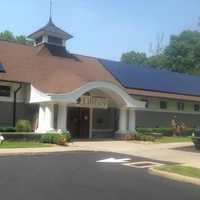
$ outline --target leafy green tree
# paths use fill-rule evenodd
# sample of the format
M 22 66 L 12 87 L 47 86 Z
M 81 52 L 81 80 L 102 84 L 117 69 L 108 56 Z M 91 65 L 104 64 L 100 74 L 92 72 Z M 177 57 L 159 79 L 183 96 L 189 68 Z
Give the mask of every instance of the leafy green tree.
M 28 44 L 33 45 L 33 43 L 30 39 L 29 41 L 26 36 L 20 35 L 21 36 L 16 36 L 16 42 L 22 44 Z
M 25 36 L 21 35 L 22 36 L 16 36 L 16 42 L 23 44 L 26 44 L 27 42 L 27 40 Z
M 0 33 L 0 39 L 2 40 L 11 41 L 15 41 L 15 38 L 13 34 L 12 33 L 12 32 L 6 30 L 6 31 Z
M 147 61 L 147 57 L 145 53 L 141 53 L 133 51 L 130 52 L 122 54 L 121 59 L 121 61 L 129 64 L 136 64 L 141 65 L 146 63 Z
M 180 33 L 182 34 L 177 35 L 173 35 L 170 37 L 170 41 L 168 46 L 166 46 L 162 53 L 148 57 L 144 56 L 146 57 L 143 59 L 137 59 L 142 57 L 140 55 L 144 55 L 146 54 L 140 53 L 137 57 L 138 54 L 133 51 L 125 54 L 123 54 L 121 59 L 123 62 L 136 64 L 146 64 L 154 68 L 165 69 L 166 69 L 177 72 L 192 74 L 200 74 L 200 32 L 196 31 L 187 30 Z
M 153 67 L 153 68 L 162 69 L 166 68 L 167 65 L 168 67 L 168 61 L 167 57 L 163 54 L 158 54 L 160 55 L 156 55 L 149 57 L 148 58 L 146 64 L 147 65 Z
M 21 36 L 17 36 L 15 37 L 12 32 L 6 30 L 6 31 L 0 33 L 0 39 L 2 40 L 16 42 L 22 44 L 27 44 L 32 45 L 33 43 L 32 41 L 27 39 L 26 36 L 20 35 Z
M 168 64 L 167 68 L 173 71 L 185 73 L 192 73 L 196 71 L 200 70 L 200 51 L 199 53 L 200 47 L 200 32 L 196 31 L 184 31 L 178 36 L 176 36 L 172 35 L 170 39 L 170 43 L 166 48 L 164 52 L 164 54 L 167 58 L 168 60 Z

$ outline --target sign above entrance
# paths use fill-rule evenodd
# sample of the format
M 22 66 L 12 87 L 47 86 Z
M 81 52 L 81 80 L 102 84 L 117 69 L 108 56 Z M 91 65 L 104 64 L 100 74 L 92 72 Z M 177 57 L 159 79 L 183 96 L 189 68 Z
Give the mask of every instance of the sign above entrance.
M 81 96 L 78 102 L 78 104 L 79 106 L 88 107 L 100 108 L 107 109 L 108 107 L 108 99 L 103 97 L 89 96 L 88 96 L 85 95 Z

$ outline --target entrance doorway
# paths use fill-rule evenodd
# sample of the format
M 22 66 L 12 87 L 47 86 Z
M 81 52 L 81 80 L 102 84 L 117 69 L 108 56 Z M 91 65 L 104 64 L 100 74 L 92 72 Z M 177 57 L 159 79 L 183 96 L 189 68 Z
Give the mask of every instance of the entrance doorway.
M 89 108 L 81 108 L 69 107 L 68 110 L 68 120 L 67 125 L 68 123 L 68 129 L 72 135 L 72 137 L 77 138 L 89 138 L 89 133 L 90 115 Z

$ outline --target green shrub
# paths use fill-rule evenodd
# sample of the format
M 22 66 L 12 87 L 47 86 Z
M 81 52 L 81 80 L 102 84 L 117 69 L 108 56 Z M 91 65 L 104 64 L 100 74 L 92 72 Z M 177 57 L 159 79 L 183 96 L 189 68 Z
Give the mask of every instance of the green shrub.
M 40 141 L 43 143 L 49 143 L 56 144 L 60 144 L 64 145 L 67 141 L 67 139 L 66 134 L 54 133 L 49 133 L 42 135 Z
M 65 135 L 67 143 L 68 142 L 72 141 L 71 140 L 71 135 L 67 130 L 66 132 L 62 132 L 63 135 Z
M 1 133 L 8 132 L 16 132 L 16 128 L 14 127 L 1 127 L 0 130 Z
M 159 133 L 164 136 L 172 136 L 173 134 L 173 128 L 138 128 L 136 129 L 138 133 L 141 133 L 147 135 L 152 135 L 154 133 Z M 181 135 L 188 135 L 186 136 L 192 135 L 192 134 L 194 130 L 193 128 L 186 128 L 182 131 Z
M 139 135 L 139 133 L 135 135 L 135 140 L 142 141 L 155 141 L 156 138 L 154 136 L 142 134 L 140 133 Z
M 18 120 L 16 126 L 16 132 L 31 132 L 32 131 L 31 124 L 29 120 Z
M 53 134 L 52 137 L 52 143 L 55 144 L 59 144 L 60 139 L 64 137 L 63 135 L 59 134 Z
M 171 128 L 137 128 L 137 132 L 145 134 L 158 133 L 160 133 L 164 135 L 169 133 L 173 131 L 173 129 Z
M 52 143 L 52 137 L 53 137 L 51 133 L 47 133 L 47 134 L 42 135 L 40 141 L 43 143 Z
M 56 144 L 61 145 L 65 145 L 67 141 L 66 139 L 66 135 L 62 134 L 59 135 L 58 134 L 55 138 L 54 136 L 53 143 Z

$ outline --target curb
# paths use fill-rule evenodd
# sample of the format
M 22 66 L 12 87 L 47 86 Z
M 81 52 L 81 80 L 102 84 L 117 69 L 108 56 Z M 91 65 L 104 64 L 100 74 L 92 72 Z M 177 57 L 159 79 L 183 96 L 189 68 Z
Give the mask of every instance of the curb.
M 3 157 L 13 157 L 28 156 L 40 156 L 51 155 L 62 154 L 66 153 L 65 151 L 55 152 L 57 151 L 53 152 L 53 151 L 51 152 L 28 152 L 12 153 L 6 153 L 0 154 L 0 158 Z
M 43 147 L 41 148 L 26 148 L 8 149 L 0 149 L 0 157 L 24 156 L 44 155 L 57 154 L 71 152 L 76 151 L 80 151 L 79 149 L 69 148 L 69 150 L 67 146 L 66 148 L 60 147 Z
M 150 174 L 159 176 L 167 178 L 172 180 L 181 182 L 188 183 L 200 186 L 200 179 L 191 177 L 189 177 L 177 174 L 164 171 L 158 170 L 154 168 L 149 168 L 148 171 Z

